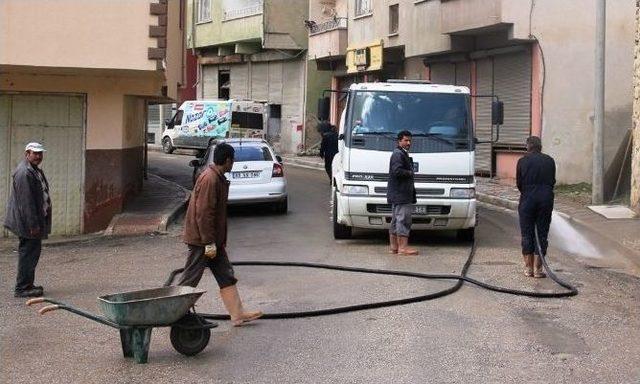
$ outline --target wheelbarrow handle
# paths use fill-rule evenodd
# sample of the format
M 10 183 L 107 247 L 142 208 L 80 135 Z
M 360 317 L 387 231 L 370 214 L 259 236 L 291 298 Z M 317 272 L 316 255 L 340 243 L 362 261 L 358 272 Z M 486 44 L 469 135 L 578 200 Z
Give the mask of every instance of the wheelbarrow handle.
M 42 297 L 37 297 L 39 298 L 33 298 L 26 301 L 26 305 L 29 306 L 30 306 L 34 304 L 42 303 L 46 301 L 46 299 Z
M 49 305 L 42 308 L 38 311 L 40 315 L 44 315 L 45 313 L 59 309 L 60 309 L 60 306 L 58 305 Z

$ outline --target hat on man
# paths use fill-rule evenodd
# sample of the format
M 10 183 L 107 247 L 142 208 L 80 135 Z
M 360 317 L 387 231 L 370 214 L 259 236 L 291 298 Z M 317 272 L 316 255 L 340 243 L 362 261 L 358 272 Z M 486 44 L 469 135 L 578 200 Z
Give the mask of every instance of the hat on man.
M 25 148 L 25 151 L 40 152 L 46 152 L 42 144 L 35 142 L 31 142 L 27 144 Z

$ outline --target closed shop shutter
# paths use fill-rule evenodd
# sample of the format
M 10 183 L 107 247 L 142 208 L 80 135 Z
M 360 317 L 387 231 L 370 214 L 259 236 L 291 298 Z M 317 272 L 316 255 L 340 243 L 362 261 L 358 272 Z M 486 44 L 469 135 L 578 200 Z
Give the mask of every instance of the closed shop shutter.
M 84 139 L 84 97 L 65 95 L 0 95 L 0 160 L 0 200 L 6 202 L 9 195 L 9 188 L 11 181 L 11 172 L 24 157 L 24 145 L 31 141 L 39 141 L 48 149 L 42 167 L 49 181 L 53 209 L 52 216 L 52 233 L 56 235 L 69 235 L 81 233 L 83 199 Z M 6 204 L 0 204 L 0 218 L 5 216 Z
M 283 80 L 283 98 L 282 117 L 288 120 L 292 119 L 301 123 L 302 117 L 302 106 L 303 102 L 302 91 L 302 63 L 299 61 L 289 61 L 283 63 L 283 72 L 285 76 Z
M 480 141 L 487 141 L 491 140 L 491 98 L 479 97 L 475 99 L 476 106 L 475 135 Z M 493 92 L 493 58 L 487 58 L 476 61 L 476 94 L 481 95 L 491 95 Z M 476 145 L 475 150 L 475 162 L 476 172 L 481 173 L 491 173 L 492 169 L 492 143 L 484 143 Z
M 255 101 L 267 101 L 269 98 L 269 63 L 253 63 L 251 66 L 251 85 L 250 90 L 251 94 L 250 98 Z
M 218 66 L 214 65 L 207 65 L 202 67 L 202 99 L 218 99 Z
M 471 62 L 460 62 L 455 64 L 455 85 L 470 87 L 471 81 Z
M 531 57 L 530 50 L 521 52 L 495 56 L 494 61 L 494 92 L 504 103 L 504 123 L 500 129 L 500 137 L 496 146 L 518 146 L 523 147 L 526 139 L 531 134 Z
M 280 60 L 275 62 L 268 62 L 268 98 L 270 103 L 277 104 L 282 104 L 283 96 L 283 64 Z
M 237 65 L 230 66 L 230 97 L 233 99 L 249 99 L 248 86 L 248 80 L 249 73 L 247 64 L 241 64 Z
M 148 106 L 147 119 L 147 125 L 150 131 L 151 130 L 157 130 L 160 125 L 160 105 L 156 104 L 151 104 Z
M 435 84 L 455 84 L 456 70 L 455 65 L 451 63 L 434 63 L 430 64 L 431 72 L 431 82 Z

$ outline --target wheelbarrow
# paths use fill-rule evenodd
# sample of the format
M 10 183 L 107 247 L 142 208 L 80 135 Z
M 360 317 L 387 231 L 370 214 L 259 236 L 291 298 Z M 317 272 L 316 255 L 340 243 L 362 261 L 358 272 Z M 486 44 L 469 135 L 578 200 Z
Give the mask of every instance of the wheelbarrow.
M 42 315 L 53 310 L 62 309 L 111 327 L 119 330 L 123 353 L 125 358 L 132 358 L 138 363 L 147 363 L 148 355 L 152 328 L 157 327 L 171 327 L 170 336 L 171 343 L 175 350 L 184 355 L 191 356 L 195 355 L 204 349 L 208 344 L 210 337 L 210 328 L 218 327 L 216 323 L 209 322 L 195 312 L 193 306 L 205 291 L 191 287 L 179 286 L 173 286 L 112 294 L 98 297 L 98 303 L 104 316 L 97 315 L 74 307 L 68 304 L 48 298 L 36 298 L 28 300 L 25 304 L 30 305 L 44 302 L 52 304 L 41 308 L 38 312 Z

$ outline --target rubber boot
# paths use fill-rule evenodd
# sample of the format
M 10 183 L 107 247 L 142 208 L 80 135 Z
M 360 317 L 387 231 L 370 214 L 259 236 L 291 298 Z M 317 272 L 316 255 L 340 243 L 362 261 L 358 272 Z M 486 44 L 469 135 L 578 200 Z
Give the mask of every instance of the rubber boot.
M 390 240 L 390 243 L 389 254 L 397 254 L 398 252 L 398 238 L 395 234 L 391 234 L 391 232 L 389 236 Z
M 220 289 L 220 293 L 223 303 L 229 314 L 232 322 L 234 326 L 239 326 L 259 318 L 264 314 L 260 311 L 250 312 L 244 311 L 237 287 L 234 285 Z
M 543 269 L 541 257 L 539 255 L 535 255 L 533 258 L 533 277 L 538 278 L 542 278 L 546 277 L 546 275 Z
M 418 255 L 419 252 L 415 249 L 409 247 L 408 244 L 409 238 L 405 236 L 397 236 L 398 240 L 398 253 L 402 255 Z
M 528 277 L 532 277 L 533 275 L 533 266 L 534 258 L 533 254 L 523 254 L 523 258 L 525 266 L 524 273 L 524 275 Z

